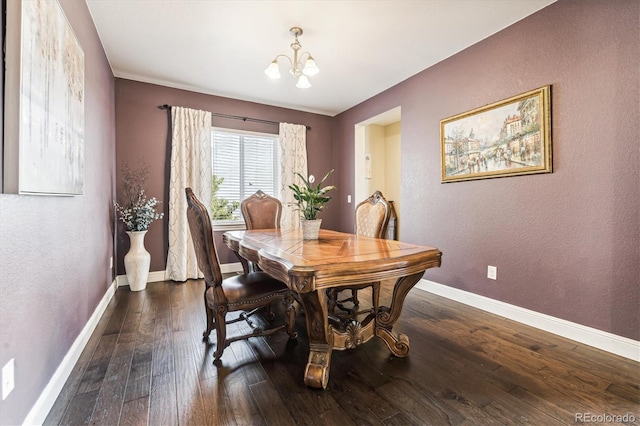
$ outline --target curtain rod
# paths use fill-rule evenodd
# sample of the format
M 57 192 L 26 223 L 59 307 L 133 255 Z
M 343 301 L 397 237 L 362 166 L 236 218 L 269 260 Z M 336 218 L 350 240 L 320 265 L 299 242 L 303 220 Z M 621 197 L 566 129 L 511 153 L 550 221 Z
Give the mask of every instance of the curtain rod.
M 212 116 L 217 117 L 231 119 L 241 120 L 247 122 L 247 121 L 268 124 L 279 125 L 279 122 L 267 120 L 248 117 L 239 116 L 226 114 L 211 112 Z M 158 106 L 158 108 L 163 110 L 171 108 L 173 106 L 166 104 Z M 310 131 L 312 127 L 305 125 L 306 129 Z

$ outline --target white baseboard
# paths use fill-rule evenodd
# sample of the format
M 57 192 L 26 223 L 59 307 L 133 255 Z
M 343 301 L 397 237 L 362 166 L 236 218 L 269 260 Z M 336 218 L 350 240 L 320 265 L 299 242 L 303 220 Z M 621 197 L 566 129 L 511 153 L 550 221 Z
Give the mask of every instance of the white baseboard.
M 97 325 L 114 295 L 116 290 L 116 281 L 114 280 L 107 290 L 105 294 L 88 321 L 72 345 L 47 385 L 25 419 L 22 425 L 39 425 L 43 424 L 60 393 L 69 376 Z
M 423 279 L 414 287 L 458 302 L 472 306 L 497 315 L 570 339 L 635 361 L 640 361 L 640 342 L 638 341 L 561 319 L 496 300 Z
M 166 280 L 165 275 L 166 273 L 164 269 L 160 271 L 150 271 L 148 276 L 147 283 L 158 282 Z M 129 285 L 126 275 L 119 275 L 116 277 L 117 287 L 125 286 Z
M 239 261 L 235 263 L 221 264 L 220 267 L 223 274 L 227 273 L 242 272 L 243 270 L 242 265 Z M 151 271 L 148 276 L 147 283 L 158 282 L 167 280 L 165 269 L 160 271 Z M 126 275 L 118 275 L 116 278 L 117 287 L 125 286 L 129 285 Z
M 239 262 L 234 263 L 220 264 L 221 272 L 224 274 L 228 273 L 243 272 L 242 264 Z

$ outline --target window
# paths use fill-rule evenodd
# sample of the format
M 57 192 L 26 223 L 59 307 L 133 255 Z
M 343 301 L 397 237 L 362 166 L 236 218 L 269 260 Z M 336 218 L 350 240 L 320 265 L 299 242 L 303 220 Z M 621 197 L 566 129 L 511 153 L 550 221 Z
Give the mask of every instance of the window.
M 247 197 L 260 190 L 269 195 L 277 197 L 279 185 L 278 139 L 276 135 L 245 132 L 214 128 L 212 140 L 213 171 L 212 182 L 213 187 L 212 202 L 212 219 L 216 225 L 244 224 L 240 209 L 240 202 Z

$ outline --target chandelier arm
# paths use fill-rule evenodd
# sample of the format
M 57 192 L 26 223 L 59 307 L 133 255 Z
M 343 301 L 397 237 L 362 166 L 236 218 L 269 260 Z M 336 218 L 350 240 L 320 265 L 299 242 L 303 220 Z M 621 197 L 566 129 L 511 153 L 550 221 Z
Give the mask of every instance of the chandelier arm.
M 307 55 L 307 59 L 311 58 L 313 56 L 308 52 L 303 52 L 298 55 L 298 60 L 296 64 L 296 68 L 302 69 L 304 66 L 304 55 Z
M 280 58 L 283 57 L 287 59 L 290 63 L 293 68 L 293 63 L 291 59 L 287 55 L 283 54 L 278 54 L 274 59 L 274 61 L 276 61 Z

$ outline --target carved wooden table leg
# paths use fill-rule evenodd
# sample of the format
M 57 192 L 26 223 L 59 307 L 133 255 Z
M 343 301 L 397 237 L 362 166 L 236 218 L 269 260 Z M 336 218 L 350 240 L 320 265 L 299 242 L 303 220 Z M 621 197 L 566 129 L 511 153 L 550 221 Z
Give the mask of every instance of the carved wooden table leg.
M 410 347 L 409 338 L 404 334 L 396 334 L 392 332 L 393 325 L 399 317 L 407 294 L 420 279 L 425 271 L 400 278 L 396 281 L 393 292 L 390 307 L 381 306 L 376 314 L 376 320 L 375 335 L 381 338 L 393 354 L 399 357 L 404 357 L 408 354 Z
M 233 251 L 237 258 L 239 259 L 243 269 L 243 271 L 246 275 L 247 274 L 252 271 L 249 265 L 249 262 L 236 251 Z
M 299 294 L 305 312 L 307 329 L 309 337 L 310 349 L 307 366 L 306 365 L 304 381 L 307 386 L 318 388 L 325 389 L 328 383 L 329 371 L 333 342 L 333 337 L 328 325 L 328 315 L 326 294 L 324 290 L 320 290 Z

